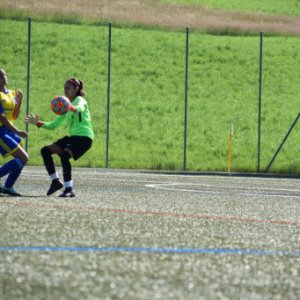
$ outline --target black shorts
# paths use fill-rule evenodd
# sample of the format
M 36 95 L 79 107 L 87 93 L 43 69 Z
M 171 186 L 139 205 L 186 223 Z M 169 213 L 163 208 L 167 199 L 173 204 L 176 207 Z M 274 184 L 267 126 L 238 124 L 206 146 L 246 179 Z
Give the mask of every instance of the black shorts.
M 61 139 L 60 139 L 53 143 L 59 146 L 63 151 L 66 147 L 67 148 L 71 150 L 73 154 L 73 159 L 76 160 L 79 158 L 86 152 L 91 148 L 93 140 L 89 138 L 84 136 L 66 136 Z

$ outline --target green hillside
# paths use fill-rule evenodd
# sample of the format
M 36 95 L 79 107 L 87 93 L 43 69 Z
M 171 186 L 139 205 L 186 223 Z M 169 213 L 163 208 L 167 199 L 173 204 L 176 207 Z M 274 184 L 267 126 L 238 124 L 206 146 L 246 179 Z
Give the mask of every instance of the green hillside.
M 163 3 L 167 3 L 183 5 L 196 5 L 223 10 L 232 11 L 255 12 L 259 12 L 268 14 L 287 15 L 300 15 L 300 2 L 297 0 L 281 1 L 283 0 L 253 0 L 249 1 L 229 0 L 159 0 Z
M 183 169 L 183 155 L 185 64 L 185 33 L 121 28 L 113 28 L 112 47 L 110 150 L 110 167 L 129 168 Z M 234 124 L 234 132 L 232 171 L 255 171 L 257 167 L 258 70 L 259 66 L 259 36 L 213 36 L 192 32 L 190 36 L 187 165 L 188 170 L 226 170 L 228 129 L 230 124 Z M 76 165 L 101 167 L 105 166 L 108 35 L 108 26 L 79 26 L 32 22 L 32 44 L 30 110 L 48 120 L 54 117 L 49 108 L 49 102 L 54 95 L 62 94 L 64 81 L 71 76 L 77 76 L 85 82 L 88 101 L 92 111 L 96 135 L 92 151 Z M 300 44 L 297 37 L 265 37 L 264 42 L 262 128 L 262 169 L 266 166 L 298 112 L 298 99 L 300 88 L 298 79 Z M 0 59 L 0 66 L 8 72 L 11 88 L 21 87 L 26 94 L 27 40 L 27 22 L 1 20 L 2 55 Z M 298 145 L 298 132 L 296 127 L 271 171 L 286 172 L 299 172 Z M 30 164 L 42 164 L 39 151 L 42 145 L 49 143 L 66 133 L 64 127 L 56 133 L 30 127 L 29 152 L 31 156 Z M 18 126 L 24 126 L 23 120 L 18 120 Z M 25 116 L 25 107 L 21 119 Z

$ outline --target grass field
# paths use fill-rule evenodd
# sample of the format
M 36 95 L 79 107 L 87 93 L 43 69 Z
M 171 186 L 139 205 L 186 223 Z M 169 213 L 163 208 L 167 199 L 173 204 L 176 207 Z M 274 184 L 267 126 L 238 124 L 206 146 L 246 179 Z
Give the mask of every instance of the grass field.
M 7 70 L 11 88 L 22 88 L 26 96 L 27 36 L 27 16 L 33 16 L 30 104 L 30 111 L 49 121 L 54 117 L 48 106 L 53 96 L 61 94 L 64 81 L 72 75 L 84 80 L 96 135 L 93 147 L 79 162 L 74 163 L 73 175 L 76 197 L 71 200 L 45 195 L 51 181 L 41 165 L 40 148 L 66 134 L 65 128 L 51 133 L 30 126 L 29 137 L 30 166 L 26 166 L 15 187 L 23 194 L 23 198 L 11 198 L 0 194 L 0 300 L 67 299 L 173 299 L 215 299 L 300 300 L 300 230 L 299 179 L 261 175 L 257 177 L 243 176 L 208 176 L 195 171 L 181 175 L 177 172 L 155 172 L 101 169 L 105 164 L 108 22 L 113 21 L 112 46 L 112 64 L 109 167 L 125 168 L 181 170 L 183 166 L 183 144 L 185 56 L 185 27 L 190 26 L 189 49 L 189 68 L 187 170 L 227 171 L 227 146 L 229 125 L 234 127 L 232 171 L 257 171 L 257 142 L 259 43 L 258 32 L 265 31 L 263 75 L 261 165 L 264 170 L 298 112 L 300 53 L 299 1 L 269 1 L 243 1 L 229 1 L 109 0 L 57 0 L 45 1 L 23 0 L 1 0 L 0 5 L 0 32 L 1 46 L 0 67 Z M 298 123 L 270 170 L 270 172 L 300 174 L 300 162 L 298 155 L 299 127 Z M 24 129 L 25 103 L 17 126 Z
M 119 28 L 113 28 L 111 103 L 110 167 L 121 168 L 183 169 L 184 76 L 185 62 L 185 33 Z M 232 171 L 255 171 L 257 166 L 257 141 L 259 36 L 213 36 L 191 32 L 190 36 L 187 168 L 191 170 L 226 170 L 228 129 L 230 124 L 234 124 L 233 160 Z M 79 76 L 86 84 L 87 97 L 92 111 L 96 135 L 94 147 L 77 165 L 84 166 L 103 167 L 105 163 L 107 73 L 107 27 L 66 25 L 33 22 L 32 34 L 31 95 L 30 111 L 41 115 L 46 121 L 53 117 L 49 109 L 49 101 L 55 94 L 61 94 L 64 80 L 72 76 Z M 295 37 L 265 37 L 264 44 L 262 127 L 262 169 L 266 166 L 298 113 L 298 96 L 300 92 L 297 76 L 299 68 L 299 39 Z M 19 87 L 26 91 L 27 39 L 27 23 L 2 20 L 1 39 L 5 41 L 2 45 L 4 55 L 0 59 L 0 64 L 8 71 L 11 87 Z M 270 171 L 299 173 L 299 161 L 296 156 L 298 135 L 297 125 L 283 150 Z M 43 131 L 32 127 L 30 131 L 29 151 L 31 156 L 30 164 L 41 164 L 39 149 L 46 143 L 65 133 L 64 129 L 58 132 Z M 21 116 L 19 127 L 24 126 Z
M 241 11 L 267 13 L 283 15 L 300 15 L 300 4 L 298 0 L 294 0 L 282 2 L 281 0 L 275 0 L 271 1 L 265 0 L 259 0 L 243 1 L 242 3 L 238 0 L 161 0 L 161 2 L 166 3 L 178 4 L 183 5 L 194 5 L 201 6 L 223 10 L 234 11 Z
M 0 292 L 2 300 L 25 299 L 210 299 L 300 299 L 299 265 L 300 261 L 299 180 L 291 179 L 203 176 L 180 176 L 134 172 L 81 169 L 74 170 L 75 190 L 77 197 L 70 200 L 58 199 L 56 195 L 45 198 L 45 194 L 50 181 L 43 168 L 26 168 L 16 187 L 25 196 L 21 199 L 0 197 Z

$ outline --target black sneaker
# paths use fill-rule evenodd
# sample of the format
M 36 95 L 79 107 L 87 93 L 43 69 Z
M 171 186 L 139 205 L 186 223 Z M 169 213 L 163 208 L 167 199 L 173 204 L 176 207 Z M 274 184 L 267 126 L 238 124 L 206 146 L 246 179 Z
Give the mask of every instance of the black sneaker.
M 56 179 L 52 180 L 52 182 L 48 191 L 47 190 L 47 194 L 48 196 L 54 193 L 60 189 L 63 188 L 63 184 L 59 179 Z
M 12 187 L 8 188 L 4 187 L 1 187 L 2 193 L 7 194 L 14 197 L 23 197 L 21 196 L 23 195 L 18 192 Z
M 72 190 L 72 188 L 65 188 L 64 192 L 60 195 L 58 196 L 61 197 L 68 197 L 72 198 L 70 197 L 75 197 L 75 194 Z

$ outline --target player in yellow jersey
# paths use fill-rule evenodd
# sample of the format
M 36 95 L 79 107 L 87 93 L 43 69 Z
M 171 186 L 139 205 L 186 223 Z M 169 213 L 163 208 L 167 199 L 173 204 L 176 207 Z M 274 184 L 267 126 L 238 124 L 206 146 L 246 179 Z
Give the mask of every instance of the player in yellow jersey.
M 0 186 L 0 192 L 14 196 L 23 196 L 15 190 L 13 186 L 27 162 L 29 158 L 28 155 L 21 145 L 21 138 L 27 137 L 27 133 L 18 129 L 13 125 L 13 121 L 18 118 L 22 102 L 23 93 L 19 90 L 14 91 L 7 89 L 8 80 L 5 70 L 0 69 L 0 152 L 3 158 L 11 154 L 14 158 L 0 167 L 0 178 L 8 175 L 4 186 Z

